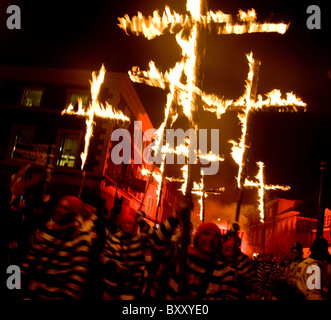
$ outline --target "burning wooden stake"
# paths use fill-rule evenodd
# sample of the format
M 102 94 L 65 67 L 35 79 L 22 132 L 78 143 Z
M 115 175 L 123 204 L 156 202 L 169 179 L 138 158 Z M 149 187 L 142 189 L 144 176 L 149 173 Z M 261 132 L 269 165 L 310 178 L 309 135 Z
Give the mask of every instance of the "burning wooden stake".
M 80 200 L 82 192 L 84 185 L 86 175 L 86 171 L 84 169 L 82 172 L 82 177 L 80 186 L 78 194 L 78 197 Z
M 205 200 L 208 195 L 208 194 L 212 194 L 217 195 L 223 193 L 225 189 L 224 188 L 214 189 L 206 189 L 204 185 L 204 174 L 202 169 L 201 174 L 201 179 L 199 184 L 194 182 L 193 186 L 192 193 L 200 196 L 199 205 L 200 203 L 200 219 L 202 223 L 205 221 Z
M 258 206 L 260 214 L 260 221 L 264 223 L 263 227 L 264 229 L 263 236 L 263 253 L 264 255 L 265 243 L 265 225 L 266 221 L 265 212 L 265 190 L 275 190 L 279 189 L 283 191 L 287 191 L 291 188 L 289 186 L 275 185 L 266 185 L 264 181 L 264 163 L 262 162 L 257 162 L 257 164 L 259 168 L 257 175 L 255 177 L 257 180 L 257 182 L 252 181 L 246 179 L 244 185 L 246 187 L 253 188 L 257 188 L 258 190 L 258 200 L 259 206 Z
M 237 108 L 239 107 L 244 109 L 239 111 L 238 115 L 241 125 L 241 136 L 238 142 L 232 140 L 229 142 L 233 144 L 232 151 L 232 157 L 238 165 L 237 185 L 240 191 L 239 198 L 237 205 L 236 212 L 235 221 L 239 223 L 239 216 L 244 194 L 245 182 L 247 175 L 247 166 L 249 158 L 248 155 L 248 146 L 251 142 L 247 142 L 249 134 L 248 126 L 250 122 L 249 121 L 253 111 L 261 110 L 261 109 L 269 107 L 286 108 L 287 111 L 297 111 L 300 109 L 305 110 L 306 106 L 301 100 L 291 93 L 287 93 L 287 99 L 281 99 L 281 95 L 279 90 L 273 90 L 271 93 L 267 94 L 267 99 L 263 100 L 261 96 L 257 95 L 258 75 L 261 63 L 260 61 L 254 59 L 251 52 L 247 57 L 249 64 L 249 70 L 246 82 L 246 89 L 244 95 L 232 104 Z
M 86 118 L 86 126 L 85 143 L 84 150 L 81 154 L 81 158 L 82 162 L 81 166 L 81 170 L 83 170 L 82 179 L 79 191 L 79 198 L 81 195 L 85 179 L 85 173 L 84 168 L 88 153 L 89 149 L 90 140 L 93 135 L 93 131 L 94 119 L 95 116 L 111 120 L 131 121 L 131 120 L 120 111 L 113 110 L 112 106 L 106 102 L 105 106 L 99 102 L 98 98 L 101 86 L 104 80 L 106 70 L 103 64 L 97 77 L 95 72 L 92 73 L 92 81 L 90 81 L 91 87 L 91 102 L 85 110 L 82 104 L 82 99 L 78 98 L 78 110 L 74 112 L 74 106 L 70 104 L 66 109 L 62 111 L 61 115 L 68 114 Z

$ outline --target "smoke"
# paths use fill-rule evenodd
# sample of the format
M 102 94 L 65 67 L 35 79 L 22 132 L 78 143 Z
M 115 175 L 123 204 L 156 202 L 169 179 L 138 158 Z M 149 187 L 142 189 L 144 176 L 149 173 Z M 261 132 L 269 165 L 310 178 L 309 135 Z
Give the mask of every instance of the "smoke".
M 217 224 L 221 229 L 225 230 L 229 230 L 235 220 L 236 211 L 237 203 L 225 204 L 218 200 L 212 199 L 212 196 L 208 196 L 205 201 L 205 222 L 213 222 Z M 255 205 L 252 205 L 245 204 L 241 206 L 239 221 L 240 231 L 243 232 L 241 250 L 250 257 L 253 253 L 249 245 L 250 242 L 248 228 L 249 220 L 249 216 L 257 214 Z M 191 214 L 191 219 L 193 226 L 194 231 L 197 226 L 201 224 L 200 215 L 200 206 L 197 200 L 194 204 L 194 209 Z

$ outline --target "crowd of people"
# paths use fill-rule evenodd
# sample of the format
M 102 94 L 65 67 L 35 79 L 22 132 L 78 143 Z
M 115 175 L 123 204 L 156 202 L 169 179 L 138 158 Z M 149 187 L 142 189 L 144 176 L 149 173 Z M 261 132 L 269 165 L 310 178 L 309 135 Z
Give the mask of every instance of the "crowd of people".
M 293 255 L 288 262 L 276 260 L 270 253 L 259 256 L 249 257 L 241 251 L 241 240 L 237 235 L 238 227 L 236 223 L 224 236 L 216 224 L 209 222 L 201 224 L 191 235 L 191 242 L 187 248 L 187 252 L 183 251 L 182 218 L 185 210 L 192 209 L 192 203 L 184 198 L 177 202 L 172 216 L 168 218 L 157 228 L 145 219 L 144 213 L 139 211 L 134 214 L 121 212 L 113 208 L 110 220 L 103 219 L 94 207 L 73 196 L 65 196 L 55 205 L 48 221 L 30 235 L 26 251 L 18 261 L 21 271 L 21 289 L 12 294 L 13 299 L 38 300 L 139 300 L 144 299 L 167 300 L 272 300 L 331 300 L 331 262 L 327 241 L 323 238 L 317 238 L 312 245 L 310 257 L 304 259 L 302 245 L 296 241 L 288 250 Z M 311 265 L 318 266 L 319 275 L 308 272 Z M 10 247 L 12 243 L 8 243 L 7 258 L 10 265 Z

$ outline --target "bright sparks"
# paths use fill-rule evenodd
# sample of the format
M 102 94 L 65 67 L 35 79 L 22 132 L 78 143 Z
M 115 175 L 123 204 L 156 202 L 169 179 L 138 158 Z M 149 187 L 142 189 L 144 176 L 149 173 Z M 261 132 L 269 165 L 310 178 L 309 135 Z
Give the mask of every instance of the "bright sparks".
M 87 157 L 89 148 L 90 140 L 93 134 L 94 116 L 112 120 L 130 121 L 131 120 L 120 111 L 115 111 L 106 101 L 106 106 L 99 102 L 98 98 L 101 86 L 104 80 L 105 75 L 106 71 L 103 64 L 97 76 L 95 72 L 92 73 L 92 81 L 90 81 L 91 87 L 91 101 L 85 111 L 82 104 L 82 99 L 78 98 L 78 110 L 74 112 L 74 106 L 70 104 L 61 114 L 68 114 L 86 117 L 86 126 L 85 143 L 84 150 L 81 154 L 81 158 L 82 162 L 81 169 L 83 170 Z

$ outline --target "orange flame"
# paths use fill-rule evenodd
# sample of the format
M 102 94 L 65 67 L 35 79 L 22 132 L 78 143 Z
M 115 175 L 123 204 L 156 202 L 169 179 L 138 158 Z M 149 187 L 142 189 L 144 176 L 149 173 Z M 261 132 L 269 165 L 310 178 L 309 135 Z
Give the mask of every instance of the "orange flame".
M 287 111 L 299 111 L 299 108 L 306 110 L 306 104 L 303 102 L 292 93 L 286 93 L 287 98 L 282 100 L 280 90 L 274 90 L 267 94 L 266 93 L 267 99 L 263 100 L 259 94 L 256 101 L 251 97 L 254 73 L 254 65 L 255 61 L 253 57 L 253 53 L 251 53 L 246 55 L 249 65 L 249 70 L 245 87 L 246 89 L 244 95 L 232 104 L 237 107 L 243 106 L 245 108 L 240 112 L 238 114 L 238 118 L 241 124 L 241 136 L 238 142 L 232 140 L 228 141 L 233 144 L 231 155 L 239 167 L 238 169 L 237 184 L 240 189 L 242 182 L 241 180 L 244 163 L 244 154 L 246 147 L 247 125 L 249 113 L 253 110 L 261 109 L 264 107 L 285 107 Z M 217 109 L 216 112 L 218 114 Z
M 200 11 L 200 0 L 187 0 L 187 11 L 189 11 L 191 15 L 182 15 L 172 11 L 167 5 L 161 17 L 157 9 L 154 11 L 152 16 L 144 17 L 140 11 L 131 20 L 127 14 L 122 18 L 118 18 L 119 22 L 118 26 L 126 32 L 129 31 L 136 35 L 142 34 L 149 40 L 161 35 L 167 30 L 171 33 L 175 33 L 175 30 L 179 27 L 190 27 L 194 23 L 198 23 L 204 27 L 211 26 L 212 23 L 219 24 L 216 31 L 220 34 L 237 34 L 263 32 L 275 32 L 283 34 L 287 31 L 289 24 L 281 23 L 256 23 L 257 17 L 254 9 L 249 10 L 246 12 L 239 10 L 237 17 L 233 17 L 232 15 L 223 13 L 222 11 L 212 12 L 214 11 L 209 11 L 203 16 Z M 236 18 L 238 18 L 239 22 L 235 22 Z
M 82 99 L 78 98 L 78 111 L 76 112 L 74 111 L 74 107 L 70 104 L 67 108 L 62 111 L 61 114 L 69 114 L 86 117 L 86 126 L 85 143 L 84 150 L 81 154 L 81 161 L 82 159 L 81 169 L 83 170 L 87 157 L 90 142 L 93 132 L 94 116 L 96 116 L 113 120 L 129 121 L 131 120 L 120 111 L 115 111 L 106 101 L 106 106 L 99 102 L 98 97 L 102 83 L 103 83 L 106 71 L 104 65 L 101 66 L 98 77 L 94 71 L 92 74 L 92 81 L 90 81 L 91 87 L 91 101 L 88 107 L 84 110 L 82 103 Z
M 129 74 L 132 81 L 141 82 L 164 89 L 169 86 L 169 91 L 165 111 L 165 118 L 157 132 L 157 140 L 155 145 L 155 149 L 159 150 L 169 118 L 172 117 L 171 127 L 178 115 L 177 110 L 174 109 L 174 105 L 181 105 L 183 108 L 183 112 L 188 119 L 192 121 L 192 112 L 196 108 L 195 103 L 196 62 L 197 23 L 195 21 L 190 27 L 190 31 L 188 38 L 183 33 L 184 27 L 176 34 L 176 40 L 182 51 L 182 58 L 180 62 L 176 63 L 175 67 L 171 69 L 164 74 L 157 69 L 153 61 L 149 62 L 149 71 L 141 71 L 138 67 L 134 67 Z M 137 34 L 142 33 L 147 39 L 151 39 L 163 33 L 165 29 L 169 28 L 171 33 L 174 26 L 179 24 L 185 26 L 189 19 L 170 11 L 169 7 L 166 8 L 162 18 L 156 10 L 153 15 L 145 19 L 140 13 L 130 20 L 127 15 L 123 18 L 119 18 L 121 28 L 128 30 Z M 168 146 L 162 147 L 162 161 L 160 170 L 162 175 L 164 170 L 165 154 L 171 152 L 188 156 L 189 142 L 187 146 L 179 146 L 174 150 L 170 150 Z M 187 1 L 187 9 L 190 13 L 190 18 L 193 22 L 200 14 L 200 1 Z M 186 188 L 187 182 L 187 169 L 184 165 L 183 173 L 184 181 L 182 188 Z M 186 82 L 182 84 L 181 79 L 184 74 Z
M 251 98 L 251 94 L 253 78 L 254 74 L 253 69 L 254 65 L 254 61 L 252 51 L 250 55 L 246 55 L 249 63 L 249 70 L 245 86 L 246 88 L 244 95 L 237 100 L 246 106 L 245 107 L 242 113 L 238 113 L 238 117 L 241 123 L 241 137 L 239 140 L 239 144 L 233 141 L 229 141 L 233 144 L 232 151 L 232 156 L 235 161 L 239 166 L 237 180 L 237 184 L 240 189 L 241 185 L 241 179 L 243 167 L 243 159 L 246 146 L 247 123 L 248 115 L 251 110 L 253 106 Z
M 167 5 L 161 17 L 156 9 L 151 16 L 145 18 L 140 12 L 131 19 L 126 15 L 122 18 L 118 18 L 119 22 L 119 27 L 136 35 L 142 34 L 148 39 L 152 39 L 163 34 L 168 29 L 170 33 L 176 33 L 177 42 L 182 50 L 182 60 L 176 64 L 174 68 L 163 74 L 156 68 L 152 60 L 149 65 L 149 71 L 142 71 L 137 67 L 133 67 L 129 74 L 132 81 L 143 83 L 165 89 L 167 85 L 172 86 L 172 89 L 178 91 L 179 94 L 177 102 L 183 106 L 183 110 L 186 116 L 191 119 L 192 113 L 192 105 L 193 93 L 199 95 L 204 103 L 206 104 L 205 109 L 209 111 L 215 110 L 219 118 L 233 102 L 232 100 L 226 100 L 220 99 L 214 95 L 202 92 L 195 84 L 196 80 L 195 76 L 196 54 L 197 26 L 209 27 L 213 23 L 222 25 L 218 28 L 218 33 L 223 34 L 235 33 L 233 34 L 264 32 L 277 32 L 282 33 L 286 32 L 289 24 L 280 23 L 276 24 L 268 23 L 256 23 L 257 16 L 254 8 L 245 12 L 240 9 L 237 16 L 240 23 L 233 23 L 234 19 L 232 15 L 226 14 L 220 11 L 215 12 L 211 11 L 207 12 L 206 16 L 201 15 L 200 10 L 200 0 L 187 0 L 187 10 L 191 15 L 181 15 L 171 10 Z M 183 35 L 184 28 L 190 30 L 189 38 Z M 186 83 L 179 82 L 183 72 L 186 77 Z M 176 73 L 175 79 L 170 79 L 170 73 Z M 234 105 L 241 105 L 239 100 Z
M 211 190 L 209 189 L 205 189 L 204 182 L 204 172 L 205 171 L 201 170 L 201 178 L 199 183 L 193 182 L 193 185 L 192 194 L 196 194 L 196 195 L 200 196 L 200 198 L 198 202 L 200 205 L 200 218 L 201 222 L 203 220 L 204 208 L 204 199 L 210 194 L 218 195 L 222 192 L 224 192 L 225 188 L 221 187 L 218 189 Z
M 192 193 L 200 196 L 199 202 L 200 206 L 200 218 L 201 222 L 203 220 L 204 202 L 204 198 L 208 197 L 206 192 L 204 192 L 204 174 L 202 170 L 201 174 L 201 178 L 200 183 L 193 182 L 193 188 Z
M 275 99 L 268 96 L 265 101 L 259 97 L 256 102 L 250 98 L 252 86 L 254 61 L 252 53 L 247 56 L 250 70 L 246 82 L 246 92 L 237 101 L 220 99 L 216 95 L 204 93 L 197 85 L 196 76 L 198 29 L 203 28 L 216 29 L 219 34 L 235 34 L 263 32 L 272 32 L 285 33 L 290 25 L 283 23 L 258 23 L 254 8 L 246 12 L 239 10 L 237 17 L 218 11 L 208 11 L 205 15 L 201 14 L 201 0 L 187 0 L 186 7 L 188 14 L 182 15 L 177 13 L 166 6 L 162 15 L 156 10 L 146 18 L 140 12 L 131 19 L 126 15 L 119 19 L 119 25 L 126 33 L 131 32 L 136 35 L 142 35 L 148 39 L 152 39 L 163 34 L 167 31 L 175 35 L 176 40 L 182 51 L 181 60 L 171 69 L 163 74 L 156 67 L 153 61 L 149 62 L 149 71 L 142 71 L 137 67 L 133 67 L 129 74 L 132 81 L 138 82 L 168 90 L 165 112 L 165 118 L 158 131 L 157 135 L 158 147 L 160 146 L 169 117 L 172 117 L 172 126 L 178 114 L 175 105 L 182 106 L 183 112 L 197 130 L 197 125 L 193 120 L 192 113 L 197 110 L 195 98 L 199 95 L 206 111 L 215 112 L 218 118 L 230 107 L 236 107 L 244 110 L 238 116 L 242 126 L 242 135 L 239 143 L 233 141 L 232 156 L 239 165 L 238 182 L 239 187 L 242 169 L 247 129 L 247 120 L 249 112 L 253 109 L 257 109 L 275 103 Z M 277 99 L 277 106 L 284 106 L 291 100 L 292 105 L 301 107 L 303 103 L 294 96 L 287 95 L 287 100 Z M 187 165 L 182 168 L 185 182 L 182 187 L 182 192 L 187 184 Z M 160 170 L 163 172 L 165 156 Z
M 179 189 L 185 196 L 187 183 L 188 177 L 188 165 L 184 165 L 181 169 L 182 173 L 183 172 L 182 174 L 184 181 L 180 189 Z

